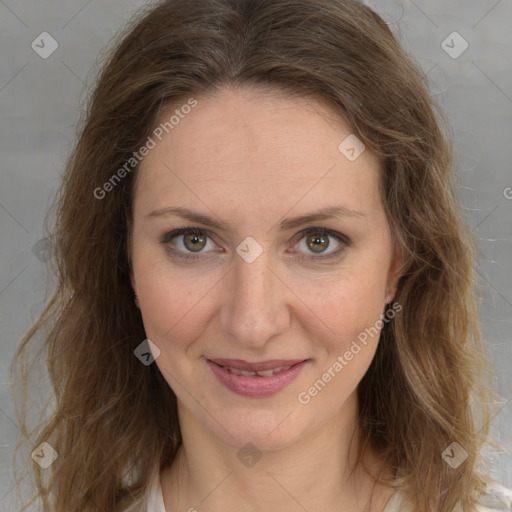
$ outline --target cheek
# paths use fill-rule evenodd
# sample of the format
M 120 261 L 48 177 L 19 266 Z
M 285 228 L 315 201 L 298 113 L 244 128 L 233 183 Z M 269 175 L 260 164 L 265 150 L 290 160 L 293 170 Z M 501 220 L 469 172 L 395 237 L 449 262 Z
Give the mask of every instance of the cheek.
M 172 340 L 173 346 L 180 345 L 185 347 L 200 334 L 214 298 L 214 281 L 210 282 L 208 278 L 193 276 L 189 272 L 186 277 L 176 271 L 171 273 L 171 267 L 169 263 L 153 256 L 145 258 L 143 256 L 134 262 L 134 274 L 137 285 L 137 293 L 144 325 L 148 337 L 162 349 Z
M 317 292 L 314 298 L 314 309 L 318 314 L 319 318 L 334 332 L 333 343 L 337 348 L 348 344 L 367 328 L 374 326 L 384 311 L 385 303 L 385 273 L 376 265 L 362 265 L 358 268 L 352 269 L 344 275 L 330 281 L 328 288 L 328 293 L 321 293 Z
M 335 334 L 323 336 L 319 353 L 324 353 L 319 358 L 318 378 L 325 383 L 332 382 L 327 393 L 322 392 L 323 397 L 320 403 L 333 403 L 339 406 L 355 389 L 369 367 L 377 349 L 382 325 L 381 316 L 384 312 L 384 282 L 379 273 L 371 274 L 367 268 L 366 279 L 362 280 L 355 275 L 345 278 L 338 283 L 340 291 L 330 294 L 329 298 L 316 306 L 322 313 L 321 317 Z

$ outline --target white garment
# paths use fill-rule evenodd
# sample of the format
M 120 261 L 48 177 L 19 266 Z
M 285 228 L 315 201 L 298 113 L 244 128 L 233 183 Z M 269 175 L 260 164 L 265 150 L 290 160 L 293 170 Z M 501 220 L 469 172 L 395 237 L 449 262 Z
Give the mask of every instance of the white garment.
M 512 512 L 512 491 L 494 481 L 492 484 L 487 485 L 486 493 L 481 499 L 478 508 L 479 512 Z M 402 495 L 401 491 L 397 491 L 392 495 L 383 512 L 412 512 L 412 508 L 402 503 Z M 453 512 L 458 512 L 462 509 L 459 504 Z
M 386 506 L 383 512 L 412 512 L 412 508 L 402 503 L 402 494 L 400 491 L 396 491 L 392 496 Z M 508 512 L 512 511 L 512 502 L 509 497 L 508 502 L 501 499 L 493 500 L 493 505 L 491 509 L 483 505 L 478 505 L 478 512 Z M 460 504 L 453 512 L 461 512 Z
M 487 490 L 488 494 L 482 499 L 482 504 L 479 508 L 479 512 L 508 512 L 512 511 L 512 491 L 504 487 L 497 483 L 493 483 L 492 485 L 488 485 Z M 155 471 L 151 479 L 145 503 L 141 505 L 131 507 L 125 512 L 166 512 L 159 477 L 159 472 Z M 392 495 L 383 512 L 412 512 L 411 508 L 405 506 L 402 502 L 402 494 L 399 490 Z
M 157 471 L 153 476 L 152 483 L 149 489 L 148 496 L 148 503 L 147 512 L 166 512 L 163 499 L 162 491 L 159 479 L 159 474 Z

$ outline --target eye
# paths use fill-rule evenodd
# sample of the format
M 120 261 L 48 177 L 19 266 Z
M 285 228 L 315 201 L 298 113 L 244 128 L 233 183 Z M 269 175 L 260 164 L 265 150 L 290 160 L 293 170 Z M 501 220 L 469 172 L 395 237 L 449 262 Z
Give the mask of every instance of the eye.
M 177 255 L 186 259 L 198 259 L 202 256 L 195 256 L 194 253 L 208 252 L 202 250 L 207 248 L 209 243 L 214 246 L 209 249 L 215 249 L 215 244 L 210 240 L 210 236 L 207 231 L 197 228 L 183 228 L 169 232 L 162 238 L 161 242 L 166 246 L 167 250 L 173 254 Z M 176 249 L 173 248 L 170 244 L 171 242 Z
M 313 253 L 314 257 L 306 256 L 305 259 L 326 259 L 339 256 L 350 245 L 350 241 L 346 236 L 331 230 L 324 228 L 315 228 L 307 229 L 301 232 L 299 241 L 291 252 L 296 252 L 295 247 L 302 250 L 299 252 Z M 333 245 L 330 239 L 335 239 L 336 244 Z M 333 247 L 331 251 L 326 252 L 329 247 Z

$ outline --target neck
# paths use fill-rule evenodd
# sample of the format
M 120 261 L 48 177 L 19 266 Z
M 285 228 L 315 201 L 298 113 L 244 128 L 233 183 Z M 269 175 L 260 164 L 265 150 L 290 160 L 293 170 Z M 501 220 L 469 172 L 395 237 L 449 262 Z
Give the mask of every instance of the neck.
M 392 493 L 390 489 L 378 483 L 365 467 L 374 475 L 378 473 L 378 460 L 370 455 L 365 456 L 364 465 L 357 463 L 358 436 L 359 432 L 356 420 L 357 399 L 355 395 L 346 401 L 329 422 L 294 443 L 276 450 L 262 452 L 239 449 L 228 445 L 215 438 L 185 410 L 180 410 L 180 424 L 182 431 L 183 443 L 172 465 L 161 473 L 161 479 L 164 501 L 167 511 L 227 512 L 245 510 L 299 511 L 310 510 L 335 510 L 341 512 L 381 512 Z

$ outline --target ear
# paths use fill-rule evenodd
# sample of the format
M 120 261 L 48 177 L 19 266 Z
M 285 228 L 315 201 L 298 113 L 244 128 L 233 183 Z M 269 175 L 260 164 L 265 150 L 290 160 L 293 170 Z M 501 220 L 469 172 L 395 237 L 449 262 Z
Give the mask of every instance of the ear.
M 136 295 L 137 292 L 136 283 L 134 276 L 134 272 L 133 269 L 130 269 L 130 281 L 133 291 Z
M 130 282 L 132 283 L 133 293 L 133 301 L 137 307 L 138 308 L 140 309 L 139 297 L 137 295 L 137 287 L 135 283 L 135 279 L 133 276 L 133 269 L 130 273 Z
M 140 309 L 140 305 L 139 300 L 137 294 L 137 290 L 136 281 L 135 281 L 133 269 L 131 269 L 130 272 L 130 280 L 134 295 L 133 299 L 136 306 L 136 307 Z
M 404 262 L 405 260 L 402 252 L 399 248 L 395 248 L 393 252 L 393 256 L 388 273 L 388 276 L 386 286 L 386 292 L 385 303 L 388 304 L 393 301 L 394 297 L 395 297 L 400 277 L 403 275 L 404 267 Z
M 136 307 L 140 309 L 139 298 L 138 300 L 137 291 L 136 281 L 135 279 L 132 261 L 132 240 L 131 227 L 128 223 L 127 230 L 127 255 L 128 265 L 130 270 L 129 274 L 131 286 L 134 293 L 133 299 Z

